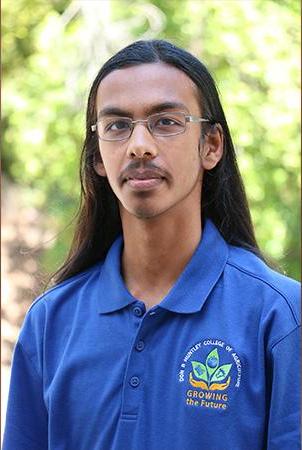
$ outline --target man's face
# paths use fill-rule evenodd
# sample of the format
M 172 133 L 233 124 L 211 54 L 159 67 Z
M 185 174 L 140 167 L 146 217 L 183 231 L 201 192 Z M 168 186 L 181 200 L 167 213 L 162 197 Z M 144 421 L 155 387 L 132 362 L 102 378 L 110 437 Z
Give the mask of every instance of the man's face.
M 201 124 L 187 124 L 184 134 L 166 137 L 151 135 L 146 124 L 137 123 L 129 140 L 110 142 L 99 140 L 101 161 L 95 164 L 96 171 L 102 176 L 107 176 L 110 185 L 119 201 L 122 214 L 130 214 L 140 218 L 149 219 L 173 210 L 181 210 L 183 203 L 195 209 L 200 207 L 201 193 L 201 184 L 203 172 L 202 160 L 199 154 L 199 144 L 201 133 Z M 97 114 L 108 109 L 117 109 L 123 117 L 129 117 L 134 120 L 147 118 L 151 114 L 158 112 L 165 103 L 175 104 L 175 106 L 163 108 L 166 112 L 179 111 L 200 117 L 201 113 L 198 101 L 197 89 L 191 79 L 175 67 L 162 63 L 153 63 L 136 66 L 114 71 L 104 78 L 100 84 L 97 94 Z

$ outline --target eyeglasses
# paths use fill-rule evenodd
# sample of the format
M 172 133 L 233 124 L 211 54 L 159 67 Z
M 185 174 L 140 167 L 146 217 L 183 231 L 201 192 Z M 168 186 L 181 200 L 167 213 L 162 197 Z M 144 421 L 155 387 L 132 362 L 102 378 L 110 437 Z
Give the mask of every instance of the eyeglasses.
M 97 131 L 99 139 L 106 141 L 120 141 L 129 139 L 133 131 L 135 124 L 140 123 L 146 124 L 149 131 L 153 136 L 167 137 L 184 133 L 186 129 L 186 124 L 189 122 L 193 123 L 210 122 L 210 120 L 208 119 L 187 115 L 183 112 L 163 112 L 151 115 L 145 119 L 132 120 L 131 118 L 114 116 L 101 118 L 94 124 L 91 127 L 92 132 Z

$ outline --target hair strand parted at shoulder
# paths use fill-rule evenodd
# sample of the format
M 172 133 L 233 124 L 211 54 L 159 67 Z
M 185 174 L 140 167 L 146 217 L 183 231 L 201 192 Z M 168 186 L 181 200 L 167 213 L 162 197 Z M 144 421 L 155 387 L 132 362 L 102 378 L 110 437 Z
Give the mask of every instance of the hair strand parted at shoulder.
M 74 236 L 69 253 L 65 262 L 53 276 L 54 283 L 58 283 L 85 270 L 104 258 L 113 242 L 121 232 L 121 223 L 117 200 L 106 178 L 98 175 L 94 169 L 94 161 L 99 155 L 97 135 L 91 131 L 91 125 L 96 122 L 96 97 L 99 84 L 112 71 L 141 64 L 163 62 L 173 66 L 184 72 L 197 86 L 202 102 L 203 116 L 211 120 L 211 123 L 220 123 L 224 137 L 224 150 L 223 157 L 214 169 L 205 173 L 203 182 L 202 205 L 202 215 L 212 220 L 228 243 L 248 249 L 263 259 L 255 238 L 251 217 L 241 176 L 238 169 L 234 147 L 215 83 L 207 68 L 195 57 L 188 52 L 164 40 L 153 40 L 145 41 L 141 40 L 133 43 L 120 51 L 109 59 L 100 70 L 93 83 L 89 94 L 86 118 L 86 135 L 82 151 L 80 167 L 81 191 L 81 201 Z

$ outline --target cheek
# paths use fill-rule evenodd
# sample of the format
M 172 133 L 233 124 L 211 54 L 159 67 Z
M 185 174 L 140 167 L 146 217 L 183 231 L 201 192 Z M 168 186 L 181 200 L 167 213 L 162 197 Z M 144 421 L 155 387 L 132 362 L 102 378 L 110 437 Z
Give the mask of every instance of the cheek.
M 119 172 L 118 163 L 118 158 L 111 152 L 100 151 L 100 155 L 103 165 L 105 169 L 106 175 L 110 183 L 115 181 L 114 180 L 116 179 Z
M 198 145 L 198 139 L 188 141 L 184 140 L 178 144 L 178 145 L 171 149 L 171 153 L 169 153 L 169 158 L 168 163 L 174 173 L 177 174 L 177 182 L 180 182 L 180 180 L 187 180 L 192 181 L 196 180 L 198 173 L 200 173 L 202 168 Z

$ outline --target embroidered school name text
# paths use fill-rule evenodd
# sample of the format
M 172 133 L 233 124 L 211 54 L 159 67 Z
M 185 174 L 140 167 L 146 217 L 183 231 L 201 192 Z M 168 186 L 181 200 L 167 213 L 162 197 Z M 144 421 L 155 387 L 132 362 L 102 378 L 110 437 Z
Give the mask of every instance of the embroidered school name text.
M 222 394 L 210 392 L 206 392 L 194 390 L 187 390 L 186 395 L 187 395 L 186 404 L 192 406 L 199 406 L 216 409 L 221 409 L 225 410 L 227 407 L 228 395 L 225 393 Z

